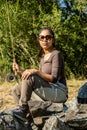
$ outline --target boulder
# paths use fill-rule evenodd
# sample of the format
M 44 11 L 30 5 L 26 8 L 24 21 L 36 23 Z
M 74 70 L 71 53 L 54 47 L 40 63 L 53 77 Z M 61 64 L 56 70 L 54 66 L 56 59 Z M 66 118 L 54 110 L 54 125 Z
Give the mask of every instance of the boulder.
M 23 120 L 18 118 L 13 115 L 8 111 L 6 111 L 0 112 L 0 130 L 86 130 L 87 128 L 87 104 L 79 104 L 76 97 L 69 102 L 65 104 L 59 103 L 46 102 L 40 101 L 29 101 L 29 104 L 31 113 L 33 120 L 30 120 L 30 116 L 24 119 Z

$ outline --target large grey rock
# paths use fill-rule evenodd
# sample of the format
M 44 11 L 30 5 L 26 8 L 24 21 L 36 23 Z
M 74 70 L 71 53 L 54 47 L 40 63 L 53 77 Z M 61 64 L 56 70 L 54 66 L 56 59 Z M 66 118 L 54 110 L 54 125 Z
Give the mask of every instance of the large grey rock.
M 78 130 L 76 129 L 81 130 L 87 129 L 87 104 L 78 104 L 77 99 L 78 98 L 74 98 L 69 102 L 64 105 L 60 103 L 45 102 L 41 101 L 31 101 L 29 102 L 30 110 L 32 114 L 32 116 L 34 120 L 35 125 L 32 125 L 32 127 L 31 127 L 32 121 L 30 125 L 31 126 L 27 126 L 33 128 L 31 129 L 34 130 Z M 27 125 L 25 121 L 20 122 L 20 119 L 14 120 L 14 119 L 7 111 L 7 115 L 3 115 L 2 117 L 2 113 L 0 116 L 0 122 L 3 123 L 3 120 L 2 118 L 3 116 L 5 120 L 9 125 L 11 124 L 14 129 L 12 130 L 26 130 L 25 126 Z M 3 130 L 8 130 L 7 128 L 5 129 L 0 129 Z M 19 128 L 15 129 L 15 126 Z M 67 110 L 64 108 L 68 108 Z M 4 124 L 6 125 L 5 122 Z M 30 130 L 30 128 L 28 129 Z
M 74 129 L 78 128 L 80 130 L 81 129 L 82 130 L 87 129 L 87 104 L 80 104 L 77 102 L 77 98 L 73 98 L 67 105 L 68 107 L 67 111 L 65 113 L 65 117 L 63 121 L 69 125 L 71 127 L 76 128 Z
M 61 103 L 53 103 L 49 101 L 44 102 L 42 101 L 31 101 L 33 100 L 29 101 L 29 104 L 28 102 L 30 110 L 33 116 L 33 117 L 44 116 L 50 115 L 54 113 L 59 113 L 63 111 L 63 104 Z
M 59 120 L 57 116 L 53 116 L 49 118 L 44 125 L 45 126 L 41 129 L 44 130 L 74 130 L 74 128 L 70 128 L 70 127 L 60 120 Z
M 56 115 L 52 116 L 48 119 L 44 125 L 43 130 L 49 130 L 47 129 L 52 130 L 78 130 L 76 129 L 80 130 L 84 130 L 84 129 L 86 130 L 87 128 L 87 104 L 78 104 L 77 99 L 78 98 L 73 98 L 70 102 L 66 103 L 66 104 L 68 108 L 65 112 L 63 111 L 59 113 L 56 113 Z

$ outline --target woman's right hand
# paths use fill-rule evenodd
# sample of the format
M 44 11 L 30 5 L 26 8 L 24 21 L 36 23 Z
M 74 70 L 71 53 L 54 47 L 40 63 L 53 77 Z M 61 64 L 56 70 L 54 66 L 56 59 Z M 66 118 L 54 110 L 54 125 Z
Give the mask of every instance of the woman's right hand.
M 16 74 L 20 72 L 20 70 L 19 66 L 14 58 L 13 63 L 13 70 L 15 73 Z

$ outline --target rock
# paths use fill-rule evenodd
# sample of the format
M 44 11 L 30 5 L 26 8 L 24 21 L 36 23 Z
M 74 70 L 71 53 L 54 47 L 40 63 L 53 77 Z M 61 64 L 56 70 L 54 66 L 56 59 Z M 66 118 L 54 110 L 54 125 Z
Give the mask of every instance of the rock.
M 22 120 L 18 118 L 14 118 L 13 115 L 9 114 L 9 112 L 7 112 L 7 115 L 5 114 L 6 112 L 1 112 L 0 115 L 0 124 L 3 124 L 0 127 L 4 129 L 0 129 L 3 130 L 36 130 L 78 130 L 76 129 L 81 130 L 87 129 L 87 104 L 79 104 L 76 97 L 69 102 L 64 105 L 65 104 L 60 103 L 56 103 L 39 101 L 29 101 L 29 103 L 31 114 L 33 118 L 33 119 L 30 123 L 30 118 L 28 118 L 24 120 Z M 11 129 L 7 129 L 10 127 L 11 127 Z
M 44 102 L 42 101 L 29 101 L 29 104 L 28 102 L 30 110 L 33 116 L 34 117 L 43 116 L 52 115 L 54 113 L 58 113 L 63 111 L 63 104 L 61 103 L 53 103 L 49 101 Z
M 47 109 L 47 111 L 54 112 L 55 113 L 59 113 L 63 111 L 63 103 L 52 103 Z
M 56 116 L 53 116 L 49 118 L 46 122 L 43 128 L 41 129 L 44 130 L 59 130 L 58 127 L 58 121 Z
M 49 118 L 44 125 L 45 126 L 41 129 L 44 130 L 74 130 L 74 128 L 70 128 L 70 127 L 60 120 L 59 120 L 57 116 L 53 116 Z
M 68 104 L 68 109 L 65 113 L 65 117 L 63 121 L 71 127 L 75 128 L 76 129 L 80 129 L 78 130 L 82 129 L 81 130 L 87 129 L 87 104 L 79 104 L 77 100 L 77 98 L 75 98 L 71 100 Z

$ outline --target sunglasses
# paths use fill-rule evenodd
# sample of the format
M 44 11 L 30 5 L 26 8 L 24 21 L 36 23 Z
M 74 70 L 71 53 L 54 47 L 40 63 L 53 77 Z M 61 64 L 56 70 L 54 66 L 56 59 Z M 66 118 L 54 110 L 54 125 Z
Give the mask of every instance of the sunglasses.
M 52 35 L 48 35 L 44 36 L 45 35 L 40 35 L 39 38 L 40 41 L 43 41 L 45 38 L 46 40 L 50 40 L 54 37 Z

